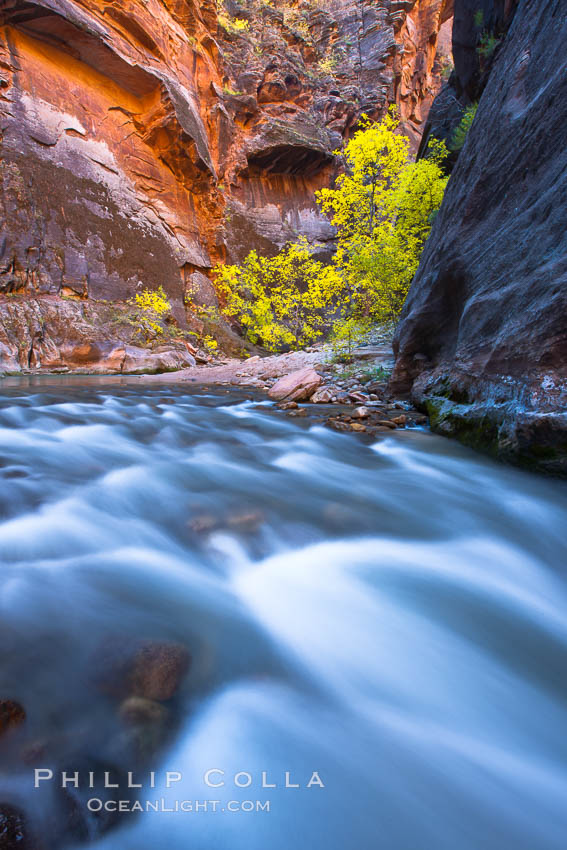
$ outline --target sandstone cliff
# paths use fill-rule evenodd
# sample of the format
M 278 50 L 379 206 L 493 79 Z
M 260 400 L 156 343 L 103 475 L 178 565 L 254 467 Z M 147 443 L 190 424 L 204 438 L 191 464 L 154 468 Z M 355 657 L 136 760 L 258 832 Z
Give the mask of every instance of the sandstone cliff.
M 408 298 L 396 338 L 397 361 L 392 388 L 410 390 L 414 399 L 429 410 L 434 428 L 505 457 L 553 472 L 567 474 L 567 335 L 565 318 L 567 306 L 567 149 L 564 142 L 567 98 L 567 30 L 564 4 L 551 0 L 525 0 L 518 5 L 500 2 L 484 3 L 486 18 L 494 22 L 498 39 L 491 70 L 482 93 L 476 118 L 461 152 Z M 454 41 L 457 94 L 475 98 L 485 74 L 471 53 L 471 43 L 456 35 Z M 476 2 L 456 0 L 455 26 L 459 33 L 471 25 Z
M 239 259 L 252 247 L 272 253 L 288 239 L 303 234 L 324 254 L 332 244 L 333 231 L 314 206 L 313 190 L 332 181 L 335 167 L 332 154 L 363 112 L 378 116 L 391 102 L 398 102 L 407 132 L 417 148 L 424 119 L 449 61 L 452 0 L 334 0 L 326 4 L 226 0 L 219 12 L 212 0 L 200 4 L 191 0 L 0 0 L 1 235 L 0 240 L 0 371 L 39 368 L 125 371 L 134 368 L 175 368 L 191 359 L 178 332 L 205 330 L 197 307 L 216 304 L 209 271 L 217 261 Z M 126 301 L 142 287 L 154 288 L 164 286 L 173 307 L 174 324 L 165 350 L 145 354 L 133 327 L 120 314 Z M 240 344 L 228 328 L 217 322 L 213 331 L 226 349 Z

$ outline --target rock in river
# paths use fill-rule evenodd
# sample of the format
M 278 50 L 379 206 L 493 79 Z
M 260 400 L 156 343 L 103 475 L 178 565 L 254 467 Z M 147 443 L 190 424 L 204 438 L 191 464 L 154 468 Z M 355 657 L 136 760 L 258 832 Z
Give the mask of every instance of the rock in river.
M 190 665 L 190 655 L 184 646 L 171 643 L 149 642 L 141 646 L 134 657 L 129 678 L 131 694 L 151 700 L 168 700 L 176 693 Z
M 159 702 L 141 697 L 134 696 L 126 699 L 120 706 L 120 716 L 124 722 L 130 725 L 142 725 L 163 724 L 168 719 L 168 709 Z
M 359 407 L 355 408 L 352 414 L 353 418 L 362 419 L 366 418 L 371 414 L 368 408 L 364 406 Z
M 311 396 L 310 401 L 314 403 L 322 403 L 326 404 L 331 402 L 334 395 L 333 390 L 329 387 L 323 386 L 325 387 L 321 387 Z
M 181 644 L 159 641 L 143 641 L 121 647 L 116 646 L 115 641 L 108 641 L 100 650 L 94 662 L 94 678 L 100 690 L 116 697 L 135 696 L 149 700 L 164 701 L 171 699 L 179 688 L 190 666 L 191 658 L 189 651 Z
M 270 398 L 279 401 L 299 401 L 309 399 L 322 383 L 322 377 L 312 368 L 308 367 L 293 372 L 279 379 L 270 390 L 268 394 Z
M 18 726 L 25 721 L 26 715 L 24 708 L 17 702 L 10 700 L 0 700 L 0 737 L 9 730 Z
M 10 805 L 0 803 L 0 846 L 1 850 L 32 850 L 33 846 L 29 836 L 25 817 L 21 811 Z M 39 845 L 34 846 L 39 850 Z

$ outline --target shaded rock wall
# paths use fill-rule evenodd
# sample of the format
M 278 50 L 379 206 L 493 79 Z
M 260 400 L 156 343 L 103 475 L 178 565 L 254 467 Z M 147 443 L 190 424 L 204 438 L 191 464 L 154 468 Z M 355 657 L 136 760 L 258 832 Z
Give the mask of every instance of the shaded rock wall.
M 334 234 L 327 221 L 318 212 L 312 193 L 333 180 L 337 169 L 332 154 L 353 129 L 362 113 L 379 118 L 392 102 L 398 104 L 404 128 L 416 151 L 428 110 L 441 85 L 444 68 L 451 62 L 450 25 L 454 0 L 332 0 L 328 3 L 276 3 L 273 7 L 233 1 L 225 7 L 252 26 L 249 33 L 225 39 L 222 46 L 223 108 L 230 116 L 218 138 L 228 140 L 219 160 L 226 200 L 223 240 L 228 260 L 241 259 L 252 246 L 273 253 L 288 240 L 303 234 L 324 253 L 332 246 Z
M 407 301 L 395 340 L 397 359 L 392 385 L 396 391 L 405 390 L 430 411 L 434 428 L 507 458 L 553 472 L 567 474 L 567 151 L 564 140 L 567 100 L 567 28 L 564 4 L 548 0 L 526 0 L 520 3 L 496 55 L 480 101 L 477 115 L 450 179 L 447 191 Z M 460 84 L 463 90 L 474 77 L 468 62 L 461 63 L 456 43 L 455 67 L 466 69 Z M 456 0 L 455 22 L 470 8 L 469 0 Z
M 454 71 L 449 76 L 430 108 L 421 138 L 418 155 L 425 153 L 430 136 L 446 141 L 450 149 L 453 133 L 461 120 L 466 107 L 478 101 L 488 81 L 493 66 L 518 5 L 518 0 L 458 0 L 455 6 L 451 40 L 454 45 Z M 448 163 L 450 169 L 456 161 L 457 153 L 453 151 Z M 445 70 L 449 71 L 449 65 L 445 64 Z M 439 35 L 443 38 L 443 29 Z
M 332 153 L 355 124 L 362 111 L 379 116 L 392 101 L 399 104 L 406 128 L 417 144 L 423 118 L 440 83 L 441 62 L 437 48 L 438 35 L 452 13 L 452 0 L 332 0 L 327 5 L 225 1 L 225 27 L 218 25 L 216 4 L 191 0 L 0 0 L 0 217 L 0 323 L 3 327 L 0 369 L 47 367 L 53 361 L 40 339 L 30 359 L 28 340 L 13 339 L 8 316 L 20 309 L 23 328 L 27 301 L 45 298 L 123 304 L 139 289 L 165 287 L 179 328 L 200 333 L 203 327 L 192 305 L 216 303 L 207 278 L 216 261 L 239 259 L 253 247 L 272 254 L 287 240 L 303 233 L 324 254 L 333 246 L 333 231 L 314 206 L 313 192 L 333 179 L 336 168 Z M 49 345 L 65 349 L 65 323 L 50 323 Z M 88 333 L 103 342 L 113 329 L 103 325 Z M 249 21 L 249 30 L 238 33 L 229 23 L 238 17 Z M 236 345 L 228 329 L 216 328 L 226 347 Z M 73 358 L 60 356 L 62 367 L 74 368 Z M 105 341 L 112 346 L 133 340 Z

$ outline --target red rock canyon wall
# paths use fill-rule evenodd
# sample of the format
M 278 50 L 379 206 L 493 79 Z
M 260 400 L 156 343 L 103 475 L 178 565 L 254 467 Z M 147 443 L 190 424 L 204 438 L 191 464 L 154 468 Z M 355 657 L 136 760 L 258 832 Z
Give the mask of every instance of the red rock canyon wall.
M 417 147 L 424 118 L 436 92 L 449 49 L 446 36 L 453 0 L 357 0 L 333 0 L 326 4 L 224 2 L 225 27 L 218 25 L 216 4 L 189 0 L 0 0 L 1 235 L 0 240 L 0 370 L 16 371 L 27 368 L 124 370 L 149 367 L 132 330 L 116 312 L 140 288 L 166 288 L 177 326 L 200 332 L 203 326 L 187 303 L 190 289 L 193 301 L 214 304 L 209 270 L 217 261 L 240 259 L 252 246 L 269 253 L 302 233 L 324 253 L 332 243 L 333 231 L 315 209 L 313 191 L 334 179 L 333 152 L 364 112 L 378 117 L 391 102 L 398 102 L 406 130 Z M 174 356 L 151 360 L 154 368 L 173 368 L 186 362 L 186 350 L 180 341 Z M 227 328 L 216 327 L 225 348 L 237 343 Z M 231 32 L 234 18 L 249 21 L 248 30 Z

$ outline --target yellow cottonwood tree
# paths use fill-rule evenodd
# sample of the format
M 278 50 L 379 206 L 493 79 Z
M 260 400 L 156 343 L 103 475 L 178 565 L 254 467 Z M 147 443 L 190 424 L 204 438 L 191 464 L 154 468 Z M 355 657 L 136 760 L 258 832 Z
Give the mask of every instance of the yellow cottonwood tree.
M 139 325 L 140 331 L 149 339 L 163 334 L 163 328 L 161 322 L 162 318 L 172 309 L 162 285 L 156 290 L 151 290 L 144 288 L 140 293 L 136 293 L 134 299 L 128 302 L 136 308 L 137 316 L 136 320 Z
M 238 319 L 248 338 L 272 350 L 301 347 L 321 337 L 333 318 L 336 336 L 350 343 L 357 336 L 357 327 L 364 329 L 372 323 L 388 324 L 397 321 L 447 183 L 442 166 L 448 151 L 443 143 L 433 140 L 426 157 L 416 162 L 409 161 L 409 140 L 398 132 L 399 121 L 393 108 L 379 123 L 363 117 L 360 128 L 341 152 L 345 168 L 333 187 L 316 192 L 318 204 L 337 229 L 337 250 L 332 264 L 326 265 L 313 259 L 306 239 L 287 246 L 274 258 L 264 258 L 252 250 L 241 265 L 217 266 L 216 281 L 226 315 Z
M 325 310 L 333 300 L 338 298 L 343 287 L 343 279 L 334 265 L 325 265 L 313 258 L 306 240 L 302 239 L 295 243 L 289 243 L 273 258 L 261 257 L 254 250 L 249 253 L 241 265 L 221 265 L 216 268 L 216 288 L 224 304 L 224 314 L 239 321 L 250 342 L 260 343 L 269 350 L 277 351 L 285 347 L 297 348 L 310 344 L 322 336 L 325 325 Z
M 334 188 L 320 190 L 317 195 L 320 206 L 338 230 L 338 247 L 333 263 L 342 276 L 346 288 L 349 315 L 383 324 L 395 321 L 399 315 L 417 267 L 436 212 L 440 205 L 448 178 L 443 173 L 443 162 L 447 154 L 446 145 L 436 140 L 431 141 L 427 157 L 416 162 L 409 161 L 409 140 L 396 132 L 399 123 L 394 110 L 390 111 L 380 123 L 365 120 L 343 151 L 346 170 L 337 180 Z

